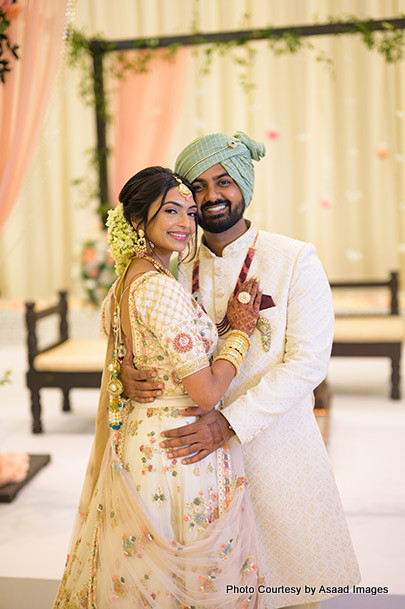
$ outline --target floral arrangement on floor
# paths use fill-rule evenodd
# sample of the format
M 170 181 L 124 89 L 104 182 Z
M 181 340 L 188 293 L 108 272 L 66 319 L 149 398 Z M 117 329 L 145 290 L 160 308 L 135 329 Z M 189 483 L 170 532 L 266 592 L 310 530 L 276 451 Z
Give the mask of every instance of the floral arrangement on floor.
M 112 284 L 116 278 L 114 267 L 114 262 L 108 252 L 107 234 L 105 230 L 99 229 L 97 233 L 82 244 L 79 257 L 80 267 L 80 274 L 87 301 L 94 305 L 99 306 L 102 302 Z
M 5 83 L 6 75 L 10 71 L 9 60 L 4 58 L 8 51 L 13 55 L 15 59 L 19 59 L 18 50 L 18 45 L 12 43 L 7 33 L 7 30 L 14 19 L 17 19 L 21 12 L 21 8 L 17 4 L 16 0 L 0 0 L 0 79 L 3 84 Z

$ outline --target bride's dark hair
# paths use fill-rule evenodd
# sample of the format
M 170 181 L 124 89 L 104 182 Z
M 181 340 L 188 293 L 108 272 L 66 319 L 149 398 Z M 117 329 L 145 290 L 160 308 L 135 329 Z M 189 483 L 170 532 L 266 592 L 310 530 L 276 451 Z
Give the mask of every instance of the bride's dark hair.
M 154 166 L 143 169 L 130 178 L 123 187 L 119 194 L 119 200 L 123 205 L 123 211 L 125 219 L 130 223 L 136 222 L 138 227 L 142 227 L 146 230 L 147 226 L 158 214 L 165 202 L 168 191 L 180 185 L 176 177 L 189 188 L 194 199 L 194 191 L 192 185 L 186 180 L 169 169 L 158 166 Z M 159 207 L 152 217 L 148 220 L 149 207 L 160 197 L 162 197 Z M 194 249 L 193 256 L 195 255 L 197 244 L 197 216 L 195 217 L 196 227 L 196 231 L 194 239 Z

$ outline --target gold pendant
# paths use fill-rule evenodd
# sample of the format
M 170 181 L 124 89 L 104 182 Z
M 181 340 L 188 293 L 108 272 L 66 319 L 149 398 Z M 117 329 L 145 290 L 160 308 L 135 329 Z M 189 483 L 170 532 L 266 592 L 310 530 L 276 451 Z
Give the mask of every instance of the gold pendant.
M 119 373 L 121 368 L 120 363 L 117 358 L 110 358 L 106 363 L 106 367 L 109 373 L 113 375 L 114 372 Z
M 262 347 L 265 352 L 269 351 L 271 343 L 271 326 L 269 320 L 263 317 L 259 317 L 256 326 L 260 333 L 261 333 Z
M 110 395 L 115 396 L 120 396 L 122 393 L 124 388 L 122 382 L 117 378 L 112 378 L 107 385 L 107 390 Z

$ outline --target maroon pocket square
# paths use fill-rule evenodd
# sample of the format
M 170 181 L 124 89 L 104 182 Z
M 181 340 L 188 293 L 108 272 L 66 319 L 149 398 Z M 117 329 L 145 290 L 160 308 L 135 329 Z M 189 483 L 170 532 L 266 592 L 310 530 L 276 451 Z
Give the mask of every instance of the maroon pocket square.
M 260 310 L 263 310 L 276 306 L 271 296 L 269 295 L 263 294 L 262 297 L 260 306 Z

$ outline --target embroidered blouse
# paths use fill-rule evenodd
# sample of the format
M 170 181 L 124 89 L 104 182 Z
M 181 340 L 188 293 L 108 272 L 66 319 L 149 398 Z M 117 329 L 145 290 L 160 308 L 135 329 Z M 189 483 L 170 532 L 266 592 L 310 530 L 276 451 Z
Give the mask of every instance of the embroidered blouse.
M 152 370 L 158 372 L 154 380 L 164 383 L 163 396 L 182 395 L 186 393 L 181 379 L 210 365 L 210 358 L 217 344 L 217 331 L 215 325 L 187 291 L 176 280 L 157 271 L 149 271 L 133 281 L 129 289 L 129 311 L 134 357 L 134 365 L 137 369 Z M 106 320 L 110 299 L 107 297 L 103 306 L 103 327 L 107 330 Z

